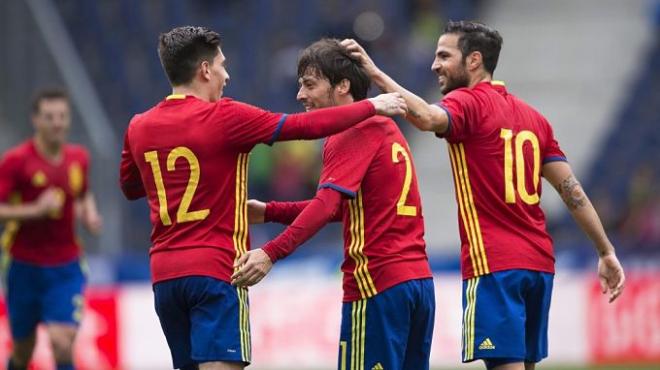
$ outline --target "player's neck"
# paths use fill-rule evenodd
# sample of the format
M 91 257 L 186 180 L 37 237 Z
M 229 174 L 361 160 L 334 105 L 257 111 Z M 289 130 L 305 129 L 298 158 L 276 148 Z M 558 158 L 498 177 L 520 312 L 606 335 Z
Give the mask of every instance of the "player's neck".
M 35 147 L 38 153 L 44 158 L 50 162 L 57 163 L 62 160 L 62 152 L 63 152 L 61 144 L 54 144 L 48 145 L 39 135 L 35 135 L 34 139 Z
M 354 103 L 354 98 L 353 100 L 352 96 L 344 96 L 335 99 L 335 106 L 339 106 L 346 105 Z
M 172 95 L 178 95 L 193 96 L 201 100 L 209 102 L 213 101 L 212 95 L 214 95 L 209 92 L 205 91 L 205 89 L 198 87 L 193 84 L 189 85 L 185 85 L 175 86 L 172 89 Z
M 492 76 L 484 71 L 480 72 L 482 73 L 475 73 L 475 74 L 471 76 L 470 81 L 469 88 L 472 88 L 478 84 L 482 82 L 488 82 L 492 81 Z

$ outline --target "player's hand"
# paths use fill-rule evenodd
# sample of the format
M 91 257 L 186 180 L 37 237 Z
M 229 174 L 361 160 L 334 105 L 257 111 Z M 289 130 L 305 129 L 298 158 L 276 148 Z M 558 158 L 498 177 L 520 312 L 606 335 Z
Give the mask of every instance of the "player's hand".
M 266 276 L 271 269 L 273 264 L 267 254 L 261 249 L 255 249 L 244 254 L 235 262 L 234 267 L 239 269 L 232 275 L 231 280 L 232 285 L 243 287 L 248 287 L 256 284 Z
M 61 189 L 52 188 L 48 188 L 43 192 L 38 197 L 35 202 L 35 212 L 37 217 L 56 216 L 60 212 L 65 200 L 65 196 Z
M 345 39 L 341 41 L 341 45 L 345 47 L 349 53 L 350 57 L 358 61 L 370 77 L 373 78 L 378 75 L 380 71 L 361 45 L 353 39 Z
M 599 258 L 598 267 L 598 275 L 600 282 L 601 289 L 603 294 L 607 294 L 609 291 L 609 301 L 610 303 L 617 299 L 624 289 L 625 277 L 623 269 L 619 261 L 614 253 L 609 254 Z
M 375 107 L 377 114 L 386 116 L 403 115 L 407 114 L 407 106 L 405 101 L 402 96 L 398 92 L 391 93 L 381 94 L 373 98 L 369 99 Z
M 264 223 L 264 219 L 266 207 L 266 203 L 260 201 L 255 199 L 251 199 L 247 201 L 248 213 L 248 224 L 260 224 Z

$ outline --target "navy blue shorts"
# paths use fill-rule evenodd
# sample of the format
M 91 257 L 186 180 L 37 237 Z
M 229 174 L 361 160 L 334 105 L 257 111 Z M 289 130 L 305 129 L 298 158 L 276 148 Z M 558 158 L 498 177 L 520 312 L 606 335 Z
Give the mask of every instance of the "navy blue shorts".
M 547 356 L 547 339 L 548 319 L 554 274 L 527 270 L 506 270 L 470 279 L 463 281 L 463 363 L 480 359 L 484 360 L 487 366 L 513 362 L 538 362 Z
M 51 267 L 43 267 L 11 260 L 6 277 L 6 295 L 9 319 L 12 337 L 18 340 L 24 339 L 34 334 L 38 322 L 79 325 L 82 316 L 83 302 L 82 294 L 85 283 L 85 278 L 78 260 L 61 266 Z
M 435 300 L 433 279 L 429 278 L 400 283 L 370 298 L 356 301 L 343 303 L 338 366 L 338 370 L 428 370 L 435 313 Z
M 249 321 L 249 307 L 247 289 L 235 287 L 223 281 L 214 278 L 201 276 L 193 276 L 169 280 L 157 283 L 153 286 L 155 299 L 155 308 L 171 352 L 174 368 L 195 368 L 196 364 L 215 361 L 232 362 L 241 362 L 247 365 L 251 360 L 250 330 Z

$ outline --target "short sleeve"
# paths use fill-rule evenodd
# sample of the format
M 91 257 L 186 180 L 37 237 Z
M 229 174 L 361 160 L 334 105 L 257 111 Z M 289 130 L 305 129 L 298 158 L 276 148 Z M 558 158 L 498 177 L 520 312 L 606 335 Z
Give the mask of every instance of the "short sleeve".
M 11 152 L 4 155 L 0 160 L 0 202 L 7 202 L 11 193 L 15 190 L 16 186 L 18 169 L 20 168 L 20 160 L 19 156 Z
M 451 92 L 444 97 L 437 105 L 441 108 L 446 111 L 449 118 L 449 123 L 447 131 L 441 134 L 437 134 L 438 137 L 443 138 L 450 142 L 461 142 L 472 134 L 474 124 L 478 121 L 479 105 L 473 93 L 466 89 L 459 89 Z
M 239 145 L 245 146 L 250 148 L 257 144 L 261 143 L 272 145 L 277 139 L 286 120 L 287 114 L 270 112 L 254 106 L 229 99 L 224 99 L 218 105 L 216 112 L 219 120 L 226 120 L 230 118 L 225 129 L 231 142 Z
M 319 182 L 319 189 L 326 188 L 331 188 L 351 198 L 355 197 L 369 166 L 385 136 L 386 125 L 378 123 L 370 123 L 363 126 L 356 127 L 329 138 L 325 145 L 323 153 L 323 167 Z
M 564 153 L 561 149 L 558 142 L 554 136 L 553 130 L 551 125 L 543 118 L 543 122 L 545 127 L 546 137 L 544 141 L 546 144 L 544 148 L 543 147 L 542 162 L 544 164 L 559 161 L 567 161 L 566 155 Z

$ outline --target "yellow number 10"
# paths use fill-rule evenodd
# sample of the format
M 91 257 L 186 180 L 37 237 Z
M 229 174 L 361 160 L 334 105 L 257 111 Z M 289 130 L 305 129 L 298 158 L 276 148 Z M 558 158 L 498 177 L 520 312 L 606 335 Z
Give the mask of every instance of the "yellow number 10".
M 188 211 L 198 185 L 201 172 L 198 159 L 191 150 L 185 147 L 177 147 L 168 154 L 167 161 L 167 170 L 171 172 L 175 170 L 176 160 L 181 157 L 185 159 L 188 163 L 190 168 L 190 175 L 187 186 L 177 212 L 177 223 L 180 223 L 203 220 L 210 214 L 209 208 L 195 211 Z M 168 226 L 172 224 L 168 210 L 167 198 L 159 161 L 157 151 L 144 152 L 145 161 L 151 165 L 158 196 L 159 206 L 159 214 L 163 225 Z
M 515 136 L 516 179 L 517 191 L 522 201 L 527 204 L 532 205 L 539 203 L 538 186 L 540 178 L 540 152 L 538 139 L 534 133 L 524 129 Z M 506 203 L 514 204 L 516 200 L 513 181 L 513 153 L 512 144 L 513 134 L 512 130 L 503 128 L 500 132 L 500 136 L 504 141 L 504 169 L 505 191 L 505 199 Z M 533 152 L 533 184 L 534 190 L 532 194 L 528 194 L 525 184 L 525 159 L 523 149 L 525 142 L 529 142 L 532 146 Z

